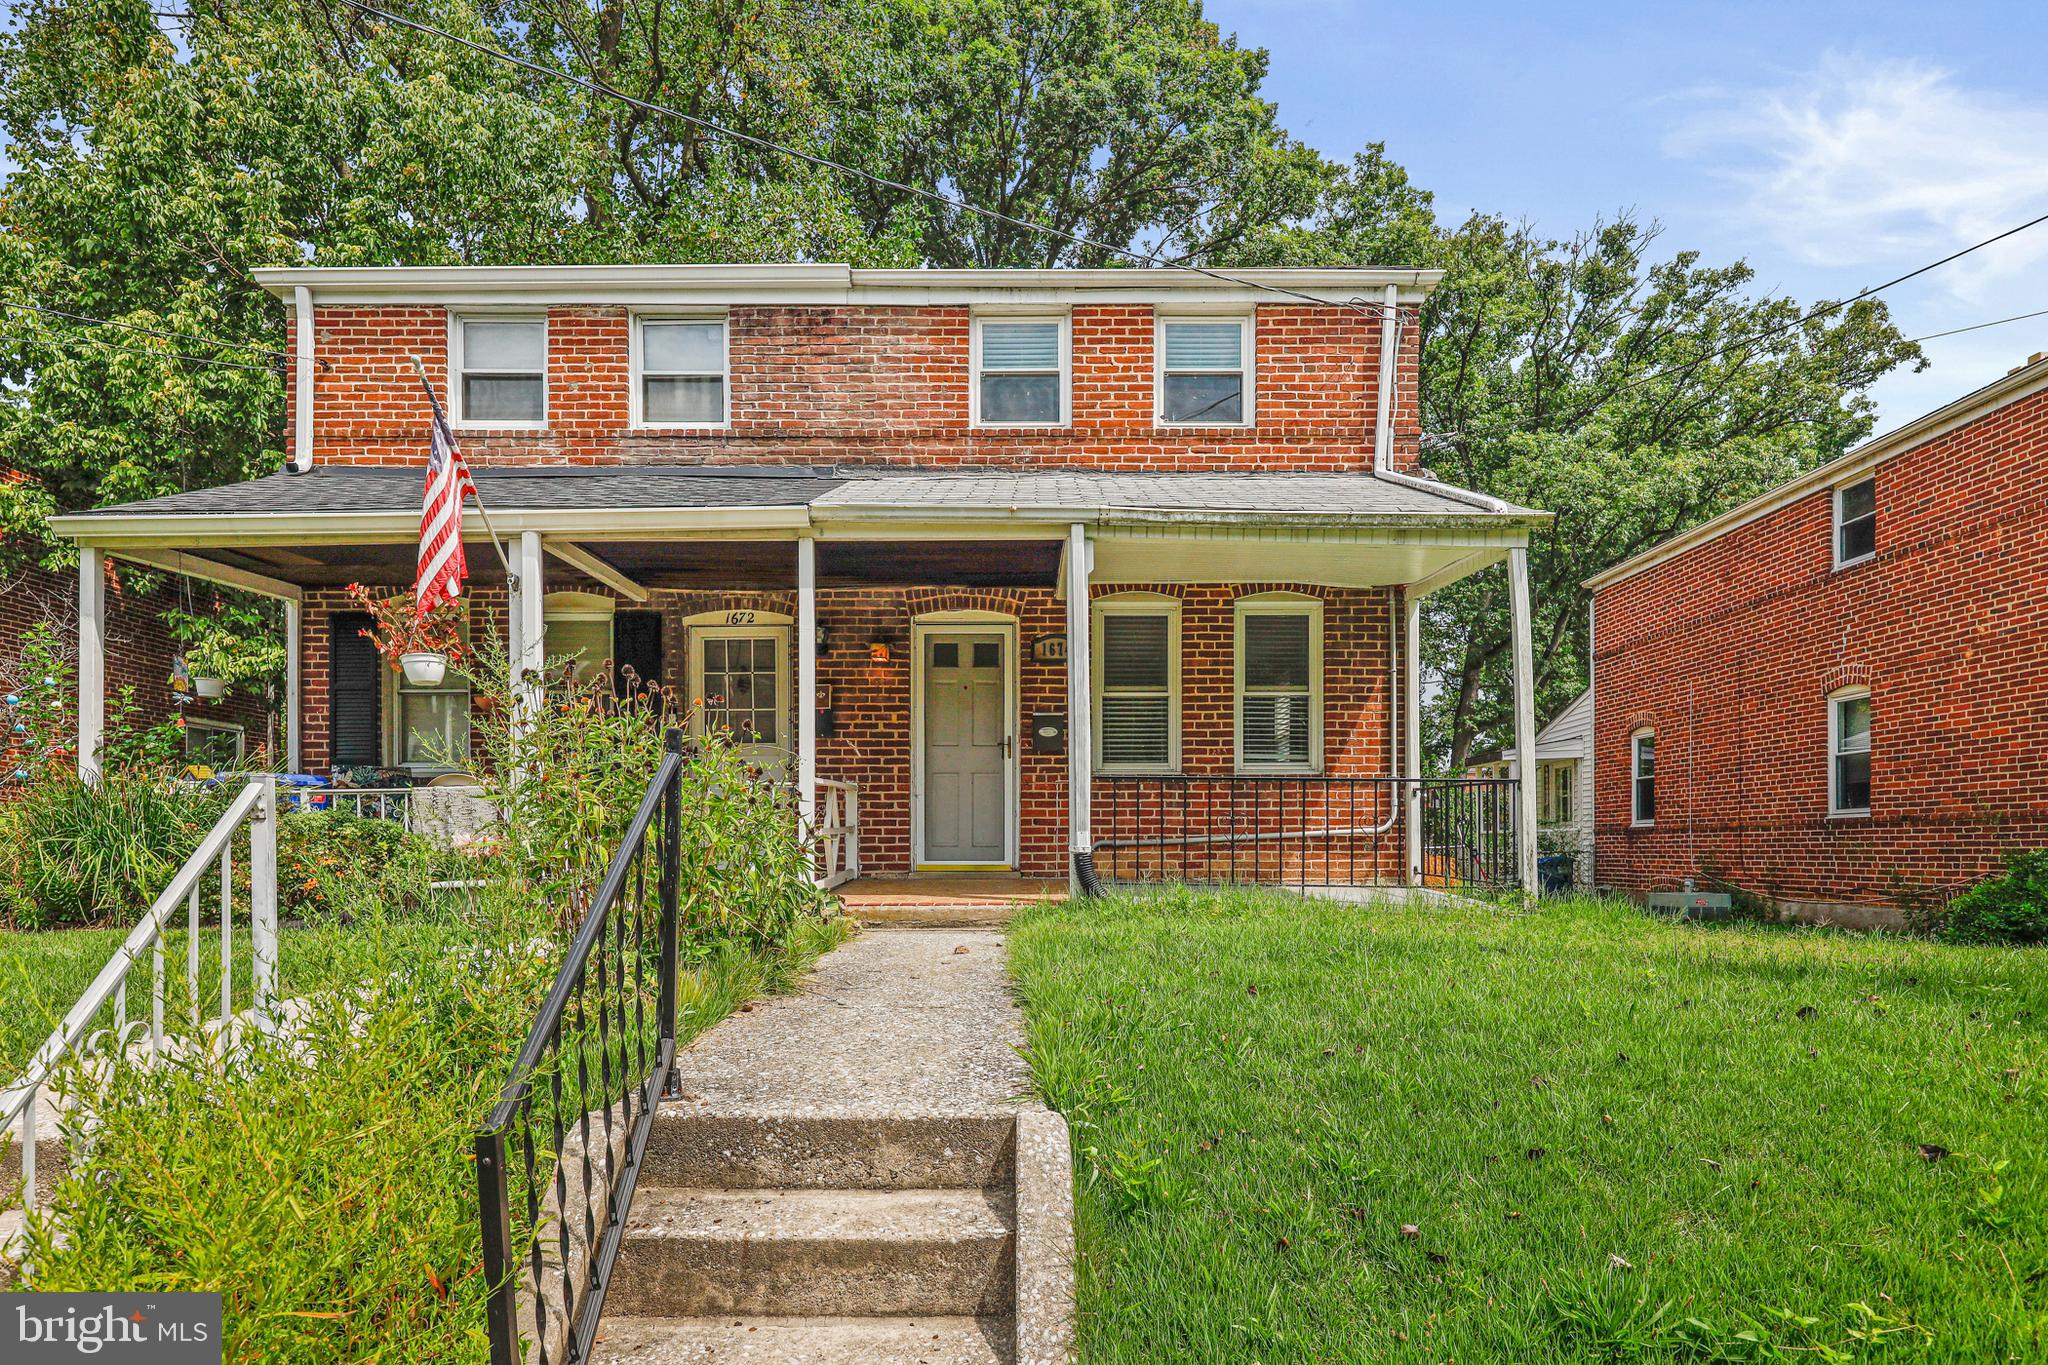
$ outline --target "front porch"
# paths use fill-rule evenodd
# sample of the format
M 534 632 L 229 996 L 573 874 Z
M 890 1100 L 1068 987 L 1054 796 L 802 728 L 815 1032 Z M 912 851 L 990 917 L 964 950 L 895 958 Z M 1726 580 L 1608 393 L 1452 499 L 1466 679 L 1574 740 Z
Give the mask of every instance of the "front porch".
M 768 771 L 785 773 L 821 847 L 820 880 L 878 911 L 952 897 L 973 911 L 1063 890 L 1159 881 L 1326 886 L 1534 887 L 1529 796 L 1510 781 L 1456 782 L 1420 777 L 1420 605 L 1430 591 L 1502 563 L 1514 589 L 1521 740 L 1531 740 L 1525 542 L 1540 515 L 1397 475 L 1106 475 L 671 467 L 478 470 L 477 481 L 510 557 L 509 575 L 469 517 L 472 626 L 504 634 L 516 673 L 568 655 L 610 661 L 622 687 L 657 679 L 687 706 L 692 726 L 726 728 Z M 426 697 L 379 670 L 365 683 L 344 584 L 409 588 L 416 540 L 417 471 L 336 467 L 64 519 L 92 583 L 109 554 L 281 597 L 289 604 L 288 750 L 293 771 L 433 777 L 420 729 L 448 738 L 466 724 L 466 692 Z M 81 684 L 102 680 L 95 592 L 82 593 Z M 1016 892 L 908 880 L 912 874 L 1015 878 Z M 91 686 L 81 686 L 81 737 L 98 737 Z

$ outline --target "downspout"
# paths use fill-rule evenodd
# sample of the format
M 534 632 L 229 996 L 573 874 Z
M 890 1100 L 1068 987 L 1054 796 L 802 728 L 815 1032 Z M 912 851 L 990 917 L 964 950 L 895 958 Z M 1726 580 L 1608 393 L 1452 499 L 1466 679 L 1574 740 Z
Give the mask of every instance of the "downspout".
M 1399 292 L 1397 286 L 1390 284 L 1385 287 L 1382 314 L 1373 472 L 1383 475 L 1392 471 L 1391 461 L 1394 412 L 1393 403 L 1397 377 L 1397 355 L 1399 344 Z
M 315 350 L 313 301 L 310 286 L 299 285 L 294 288 L 295 320 L 295 355 L 294 452 L 286 467 L 288 472 L 296 474 L 309 473 L 313 467 L 313 423 Z

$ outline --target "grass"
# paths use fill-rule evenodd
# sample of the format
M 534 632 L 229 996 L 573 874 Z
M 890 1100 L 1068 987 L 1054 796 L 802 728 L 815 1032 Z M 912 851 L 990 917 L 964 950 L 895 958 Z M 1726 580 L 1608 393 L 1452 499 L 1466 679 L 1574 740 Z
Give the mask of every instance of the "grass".
M 1029 1059 L 1046 1098 L 1071 1121 L 1076 1149 L 1082 1360 L 1119 1361 L 2041 1360 L 2048 1349 L 2048 956 L 1811 930 L 1669 923 L 1614 904 L 1563 901 L 1526 915 L 1485 907 L 1360 909 L 1278 895 L 1174 893 L 1033 910 L 1012 926 L 1012 965 L 1028 1014 Z

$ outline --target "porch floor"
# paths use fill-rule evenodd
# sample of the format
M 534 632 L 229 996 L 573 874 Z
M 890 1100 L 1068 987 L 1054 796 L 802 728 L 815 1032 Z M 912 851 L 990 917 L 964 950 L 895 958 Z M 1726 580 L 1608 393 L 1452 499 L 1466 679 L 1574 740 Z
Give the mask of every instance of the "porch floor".
M 1016 874 L 940 874 L 891 877 L 858 877 L 834 890 L 849 914 L 867 924 L 962 926 L 1006 923 L 1015 909 L 1043 901 L 1065 901 L 1069 891 L 1067 881 L 1025 878 Z

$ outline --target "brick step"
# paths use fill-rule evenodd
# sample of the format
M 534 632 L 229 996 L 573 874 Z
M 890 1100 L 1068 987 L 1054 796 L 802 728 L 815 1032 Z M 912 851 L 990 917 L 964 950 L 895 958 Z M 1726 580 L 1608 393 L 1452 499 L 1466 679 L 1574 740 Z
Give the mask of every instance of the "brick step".
M 906 1117 L 900 1113 L 880 1114 L 692 1113 L 687 1100 L 666 1102 L 655 1117 L 641 1177 L 642 1186 L 667 1185 L 707 1189 L 961 1189 L 1010 1186 L 1014 1178 L 1015 1117 L 999 1114 Z
M 606 1314 L 592 1353 L 592 1365 L 680 1365 L 684 1362 L 747 1362 L 757 1365 L 1004 1365 L 1012 1359 L 1012 1322 L 1003 1317 L 742 1317 L 636 1318 Z
M 1013 1213 L 1008 1193 L 980 1190 L 753 1190 L 689 1189 L 643 1186 L 635 1198 L 606 1300 L 607 1315 L 688 1317 L 720 1315 L 892 1317 L 923 1314 L 965 1316 L 1010 1313 L 1015 1299 Z

